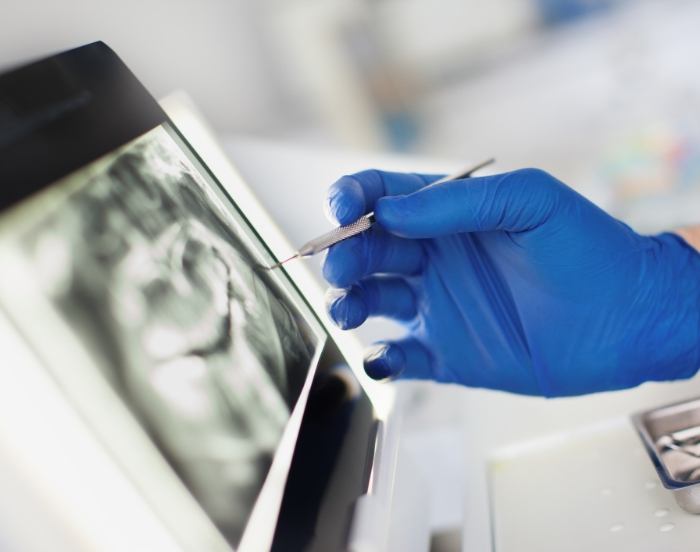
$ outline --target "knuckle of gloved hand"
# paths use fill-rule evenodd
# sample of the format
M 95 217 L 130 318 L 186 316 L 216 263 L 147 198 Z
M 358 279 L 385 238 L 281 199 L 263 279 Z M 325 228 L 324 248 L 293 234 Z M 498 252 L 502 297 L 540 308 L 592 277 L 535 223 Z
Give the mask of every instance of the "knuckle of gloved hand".
M 528 167 L 526 168 L 519 169 L 509 174 L 519 181 L 520 184 L 527 184 L 548 185 L 555 179 L 546 171 L 540 168 Z
M 348 287 L 362 277 L 366 269 L 367 263 L 366 257 L 368 256 L 366 242 L 367 238 L 364 234 L 349 239 L 335 245 L 330 248 L 323 265 L 323 275 L 328 282 L 337 287 Z
M 374 168 L 370 168 L 359 172 L 354 174 L 353 176 L 364 183 L 369 186 L 375 187 L 379 187 L 383 185 L 383 171 Z
M 493 216 L 495 200 L 499 192 L 496 188 L 492 189 L 483 187 L 473 189 L 473 193 L 472 200 L 468 202 L 462 202 L 463 211 L 462 216 L 466 219 L 472 221 L 473 229 L 477 231 L 481 230 L 490 226 L 490 220 Z M 455 197 L 455 201 L 459 198 Z
M 504 174 L 501 183 L 504 192 L 520 196 L 524 195 L 533 199 L 535 199 L 543 195 L 547 195 L 554 191 L 557 181 L 554 177 L 544 170 L 537 168 L 525 168 Z
M 406 222 L 428 216 L 432 213 L 433 200 L 420 193 L 412 195 L 387 196 L 379 199 L 375 206 L 375 214 L 378 221 L 385 230 L 400 236 L 404 234 Z
M 329 214 L 337 221 L 342 224 L 348 223 L 357 218 L 362 214 L 364 203 L 363 195 L 361 187 L 353 175 L 347 175 L 342 177 L 333 184 L 329 190 L 327 198 L 326 207 Z
M 357 297 L 362 299 L 366 306 L 376 308 L 380 301 L 378 282 L 372 279 L 366 279 L 353 286 L 353 291 Z
M 536 227 L 546 222 L 557 209 L 563 194 L 567 189 L 564 185 L 549 173 L 539 168 L 525 168 L 507 174 L 503 182 L 503 187 L 502 191 L 508 195 L 509 200 L 502 203 L 509 212 L 510 223 L 522 229 Z
M 340 328 L 345 329 L 355 328 L 363 323 L 367 317 L 367 308 L 362 299 L 353 288 L 338 290 L 330 295 L 330 300 L 327 306 L 328 313 Z
M 346 295 L 346 290 L 341 288 L 330 288 L 326 290 L 324 299 L 325 303 L 326 310 L 332 317 L 334 305 Z
M 538 168 L 525 168 L 506 174 L 505 185 L 511 192 L 532 200 L 538 200 L 543 201 L 547 199 L 554 199 L 563 191 L 569 188 L 548 172 Z
M 345 283 L 349 278 L 347 273 L 348 269 L 345 258 L 346 256 L 340 247 L 341 246 L 334 246 L 329 251 L 323 263 L 322 272 L 326 281 L 332 285 L 340 288 L 345 287 Z
M 328 253 L 323 261 L 322 268 L 322 273 L 325 280 L 332 285 L 336 285 L 335 281 L 336 279 L 336 268 L 333 259 L 334 255 L 332 249 Z
M 360 244 L 355 258 L 361 267 L 361 275 L 367 275 L 373 272 L 375 268 L 380 267 L 387 254 L 387 235 L 375 228 L 359 236 Z

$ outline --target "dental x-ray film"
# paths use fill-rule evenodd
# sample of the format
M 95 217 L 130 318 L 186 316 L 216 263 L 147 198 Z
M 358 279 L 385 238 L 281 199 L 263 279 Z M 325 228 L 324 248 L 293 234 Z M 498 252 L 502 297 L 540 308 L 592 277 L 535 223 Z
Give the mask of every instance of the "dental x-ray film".
M 292 287 L 261 267 L 261 242 L 254 251 L 255 237 L 244 236 L 245 221 L 188 150 L 174 130 L 166 123 L 71 175 L 27 202 L 19 225 L 9 226 L 29 279 L 34 277 L 40 290 L 128 406 L 197 500 L 233 546 L 238 542 L 266 476 L 287 421 L 322 344 L 323 334 L 299 309 L 301 299 Z

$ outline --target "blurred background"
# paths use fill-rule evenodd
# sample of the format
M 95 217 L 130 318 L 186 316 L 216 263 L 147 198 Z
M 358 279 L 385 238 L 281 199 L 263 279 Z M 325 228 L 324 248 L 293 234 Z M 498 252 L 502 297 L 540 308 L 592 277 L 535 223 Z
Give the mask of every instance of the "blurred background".
M 370 151 L 394 151 L 470 161 L 495 155 L 502 169 L 536 165 L 550 171 L 643 231 L 698 220 L 700 166 L 700 74 L 696 65 L 700 52 L 700 3 L 693 0 L 299 0 L 159 0 L 83 1 L 4 0 L 0 31 L 0 67 L 98 39 L 111 45 L 157 97 L 180 88 L 188 93 L 220 134 L 250 135 L 311 146 Z

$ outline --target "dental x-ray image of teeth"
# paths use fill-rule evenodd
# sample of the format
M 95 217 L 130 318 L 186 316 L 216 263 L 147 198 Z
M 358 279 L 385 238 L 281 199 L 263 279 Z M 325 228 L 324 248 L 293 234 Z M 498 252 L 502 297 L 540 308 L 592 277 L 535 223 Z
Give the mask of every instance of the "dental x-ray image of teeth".
M 22 238 L 26 253 L 37 270 L 43 289 L 183 480 L 232 545 L 237 543 L 269 468 L 274 452 L 314 357 L 319 339 L 269 272 L 261 271 L 211 187 L 216 186 L 203 176 L 165 128 L 158 127 L 109 157 L 65 179 L 70 192 L 60 207 L 49 212 Z

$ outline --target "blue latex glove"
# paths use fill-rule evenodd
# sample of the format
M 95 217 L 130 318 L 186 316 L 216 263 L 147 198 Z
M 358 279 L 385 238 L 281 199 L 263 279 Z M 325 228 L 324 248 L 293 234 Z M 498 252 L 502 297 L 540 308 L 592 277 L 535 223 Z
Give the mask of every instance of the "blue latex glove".
M 323 266 L 325 278 L 338 289 L 329 295 L 329 314 L 341 328 L 355 328 L 369 316 L 386 316 L 402 322 L 408 331 L 405 340 L 380 343 L 365 357 L 365 370 L 374 378 L 428 379 L 535 395 L 564 396 L 631 387 L 650 380 L 667 380 L 691 377 L 700 366 L 700 255 L 676 235 L 641 236 L 545 172 L 528 169 L 506 174 L 455 181 L 422 190 L 435 177 L 368 171 L 341 178 L 329 191 L 329 211 L 343 225 L 374 209 L 378 223 L 372 230 L 332 247 Z

